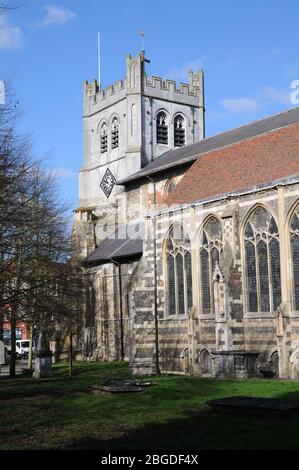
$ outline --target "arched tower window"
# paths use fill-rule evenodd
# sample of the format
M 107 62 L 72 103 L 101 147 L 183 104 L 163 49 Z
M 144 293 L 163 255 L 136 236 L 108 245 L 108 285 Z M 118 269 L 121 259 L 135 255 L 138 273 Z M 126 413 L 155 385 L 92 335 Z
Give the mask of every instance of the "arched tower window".
M 156 120 L 157 124 L 157 129 L 156 127 L 157 133 L 157 143 L 166 144 L 167 146 L 168 142 L 168 131 L 167 118 L 165 112 L 162 111 L 158 113 Z
M 107 127 L 106 123 L 103 123 L 101 127 L 100 139 L 101 153 L 106 153 L 108 149 L 108 140 L 107 131 Z
M 174 122 L 174 146 L 177 147 L 181 147 L 185 145 L 185 131 L 184 118 L 180 115 L 179 115 L 175 117 Z
M 281 286 L 280 263 L 280 250 L 278 228 L 274 219 L 266 209 L 259 207 L 251 214 L 246 224 L 244 237 L 245 245 L 245 264 L 247 299 L 247 310 L 250 312 L 269 312 L 277 309 L 281 302 Z
M 299 205 L 295 211 L 291 219 L 290 226 L 290 232 L 291 254 L 292 258 L 293 280 L 293 294 L 294 308 L 299 311 Z
M 204 225 L 201 239 L 200 258 L 200 269 L 201 291 L 201 297 L 202 313 L 208 314 L 213 312 L 213 275 L 217 263 L 219 266 L 220 254 L 222 250 L 222 229 L 221 224 L 216 217 L 210 217 Z
M 170 231 L 168 236 L 166 248 L 168 304 L 168 314 L 171 315 L 186 314 L 188 309 L 192 307 L 192 276 L 191 253 L 191 248 L 190 239 L 179 224 L 175 224 Z
M 119 145 L 119 123 L 117 118 L 115 117 L 112 122 L 111 135 L 111 148 L 113 149 L 118 147 Z

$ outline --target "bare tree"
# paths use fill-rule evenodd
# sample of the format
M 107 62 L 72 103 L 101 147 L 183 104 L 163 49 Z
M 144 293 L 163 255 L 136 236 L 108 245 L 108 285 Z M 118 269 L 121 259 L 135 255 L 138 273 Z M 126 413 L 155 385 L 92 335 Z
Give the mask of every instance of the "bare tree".
M 8 102 L 6 106 L 0 109 L 0 209 L 1 213 L 0 226 L 0 309 L 11 322 L 11 351 L 10 374 L 15 376 L 15 352 L 16 326 L 18 321 L 25 320 L 39 328 L 48 329 L 62 319 L 64 327 L 70 325 L 70 319 L 74 319 L 77 309 L 80 278 L 78 271 L 70 262 L 70 231 L 65 209 L 59 197 L 55 178 L 48 173 L 40 161 L 36 161 L 32 156 L 30 141 L 18 134 L 14 107 Z

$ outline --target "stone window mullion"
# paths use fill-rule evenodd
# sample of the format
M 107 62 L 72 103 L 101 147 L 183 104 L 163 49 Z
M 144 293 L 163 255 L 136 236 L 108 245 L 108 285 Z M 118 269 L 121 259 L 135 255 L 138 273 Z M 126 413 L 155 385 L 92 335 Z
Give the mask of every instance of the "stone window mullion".
M 260 312 L 261 312 L 261 298 L 260 279 L 259 260 L 259 255 L 258 253 L 256 239 L 254 243 L 255 253 L 255 263 L 256 281 L 257 301 L 257 311 Z
M 271 256 L 269 247 L 269 243 L 270 241 L 268 236 L 267 238 L 267 251 L 268 271 L 268 275 L 269 293 L 269 297 L 270 311 L 273 311 L 274 309 L 273 289 L 272 275 Z

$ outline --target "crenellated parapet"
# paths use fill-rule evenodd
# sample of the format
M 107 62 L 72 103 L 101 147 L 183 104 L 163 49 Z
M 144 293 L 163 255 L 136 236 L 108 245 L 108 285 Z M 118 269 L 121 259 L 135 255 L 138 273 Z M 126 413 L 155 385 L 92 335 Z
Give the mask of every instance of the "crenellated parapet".
M 100 89 L 99 85 L 97 80 L 93 80 L 90 84 L 87 80 L 83 82 L 83 87 L 84 111 L 88 110 L 91 106 L 95 106 L 100 109 L 109 105 L 111 101 L 116 102 L 121 99 L 125 93 L 125 80 L 119 80 L 112 84 L 102 89 Z
M 101 89 L 97 80 L 91 82 L 85 81 L 83 85 L 84 90 L 84 115 L 92 114 L 120 101 L 129 95 L 136 94 L 142 94 L 149 97 L 173 100 L 190 105 L 199 107 L 203 106 L 203 92 L 204 74 L 202 69 L 196 72 L 189 70 L 189 83 L 178 83 L 174 80 L 166 79 L 156 76 L 150 76 L 145 73 L 144 69 L 146 60 L 143 51 L 134 58 L 129 54 L 126 59 L 126 76 L 124 80 L 119 80 L 103 89 Z
M 164 79 L 160 77 L 154 76 L 144 76 L 144 83 L 145 87 L 163 91 L 164 92 L 176 93 L 182 95 L 194 97 L 195 95 L 196 97 L 200 96 L 202 88 L 203 72 L 204 71 L 200 71 L 195 74 L 191 70 L 189 77 L 192 77 L 192 82 L 188 83 L 178 83 L 174 80 Z M 197 79 L 197 83 L 195 85 L 193 81 L 194 77 L 198 78 Z

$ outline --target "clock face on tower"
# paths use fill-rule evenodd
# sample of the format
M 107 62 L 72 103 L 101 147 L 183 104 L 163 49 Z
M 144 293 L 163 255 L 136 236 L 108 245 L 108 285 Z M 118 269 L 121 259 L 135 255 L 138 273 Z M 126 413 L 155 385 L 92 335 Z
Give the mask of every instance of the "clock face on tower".
M 114 176 L 111 172 L 109 168 L 107 168 L 100 184 L 100 186 L 107 198 L 109 197 L 112 191 L 115 184 L 116 179 Z

